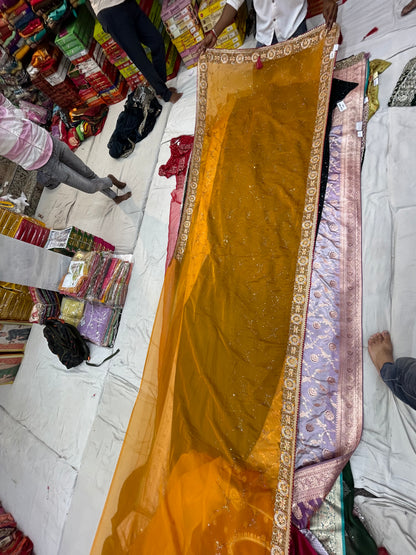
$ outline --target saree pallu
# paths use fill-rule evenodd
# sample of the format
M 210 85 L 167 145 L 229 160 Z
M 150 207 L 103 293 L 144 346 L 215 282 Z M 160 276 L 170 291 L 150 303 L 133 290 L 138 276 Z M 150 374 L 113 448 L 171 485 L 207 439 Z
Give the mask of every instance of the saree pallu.
M 303 356 L 301 395 L 298 424 L 295 482 L 293 500 L 294 523 L 301 528 L 306 528 L 311 517 L 318 509 L 360 440 L 362 428 L 362 337 L 361 314 L 361 165 L 366 124 L 364 97 L 368 58 L 362 54 L 337 63 L 334 75 L 337 79 L 357 83 L 357 87 L 346 96 L 341 107 L 334 110 L 330 135 L 330 161 L 325 202 L 316 243 Z
M 92 554 L 238 554 L 289 553 L 291 526 L 291 508 L 300 369 L 317 215 L 321 158 L 338 27 L 329 32 L 322 26 L 296 39 L 260 50 L 208 51 L 199 63 L 198 107 L 194 147 L 181 227 L 174 259 L 167 269 L 140 389 L 92 550 Z

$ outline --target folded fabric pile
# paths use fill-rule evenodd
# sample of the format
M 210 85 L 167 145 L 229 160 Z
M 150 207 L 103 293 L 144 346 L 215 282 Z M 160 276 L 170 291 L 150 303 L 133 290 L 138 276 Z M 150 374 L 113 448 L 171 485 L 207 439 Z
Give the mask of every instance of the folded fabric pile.
M 32 8 L 29 2 L 22 0 L 0 0 L 0 9 L 2 12 L 2 18 L 7 22 L 10 33 L 4 41 L 4 45 L 13 56 L 18 60 L 22 59 L 29 51 L 31 46 L 35 45 L 42 41 L 46 35 L 46 30 L 41 17 Z
M 109 252 L 86 252 L 78 251 L 74 256 L 69 266 L 67 274 L 63 278 L 58 289 L 61 294 L 87 300 L 91 302 L 97 302 L 116 307 L 122 307 L 124 304 L 132 269 L 132 263 L 127 260 L 125 256 L 115 256 Z
M 33 542 L 19 530 L 18 531 L 17 525 L 11 514 L 6 512 L 0 502 L 0 553 L 14 555 L 31 555 L 33 552 Z

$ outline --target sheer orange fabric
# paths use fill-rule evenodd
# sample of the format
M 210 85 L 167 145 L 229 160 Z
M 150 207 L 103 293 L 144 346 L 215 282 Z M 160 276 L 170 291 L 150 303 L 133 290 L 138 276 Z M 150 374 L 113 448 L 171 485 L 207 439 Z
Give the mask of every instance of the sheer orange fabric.
M 290 512 L 300 364 L 316 218 L 320 164 L 334 57 L 330 55 L 338 32 L 335 28 L 328 35 L 323 26 L 287 43 L 252 51 L 209 51 L 199 63 L 199 89 L 196 133 L 185 207 L 175 258 L 167 270 L 141 387 L 92 551 L 105 554 L 200 554 L 288 552 L 290 531 Z M 256 57 L 262 58 L 262 69 L 256 69 Z

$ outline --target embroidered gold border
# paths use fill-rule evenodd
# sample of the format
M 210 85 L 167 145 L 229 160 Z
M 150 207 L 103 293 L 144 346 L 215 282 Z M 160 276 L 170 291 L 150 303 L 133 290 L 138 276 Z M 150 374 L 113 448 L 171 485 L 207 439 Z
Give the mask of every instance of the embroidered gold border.
M 188 183 L 179 233 L 174 256 L 180 261 L 185 251 L 196 197 L 205 127 L 208 85 L 208 64 L 232 64 L 255 63 L 259 57 L 263 60 L 278 59 L 312 47 L 323 41 L 323 50 L 321 67 L 316 120 L 311 152 L 302 222 L 301 240 L 297 260 L 289 336 L 289 341 L 284 368 L 283 408 L 282 413 L 282 434 L 280 446 L 280 468 L 275 503 L 275 510 L 271 549 L 273 555 L 289 553 L 290 539 L 291 508 L 296 440 L 295 434 L 299 400 L 299 385 L 306 317 L 310 285 L 311 270 L 317 214 L 322 154 L 332 76 L 335 61 L 334 48 L 339 36 L 339 28 L 336 24 L 329 33 L 323 25 L 295 39 L 268 47 L 257 49 L 235 50 L 209 50 L 200 59 L 198 67 L 198 78 L 197 113 L 193 153 L 190 167 Z
M 275 504 L 275 511 L 271 550 L 272 555 L 289 553 L 290 537 L 291 511 L 294 477 L 294 465 L 296 442 L 293 430 L 296 431 L 300 389 L 300 378 L 305 328 L 310 286 L 319 194 L 322 155 L 333 69 L 335 61 L 334 46 L 338 42 L 339 28 L 334 26 L 329 32 L 322 26 L 310 32 L 315 40 L 324 40 L 320 76 L 320 84 L 314 134 L 312 144 L 306 191 L 306 196 L 303 214 L 300 246 L 298 254 L 289 333 L 289 340 L 284 368 L 284 379 L 282 421 L 282 435 L 280 447 L 280 465 Z

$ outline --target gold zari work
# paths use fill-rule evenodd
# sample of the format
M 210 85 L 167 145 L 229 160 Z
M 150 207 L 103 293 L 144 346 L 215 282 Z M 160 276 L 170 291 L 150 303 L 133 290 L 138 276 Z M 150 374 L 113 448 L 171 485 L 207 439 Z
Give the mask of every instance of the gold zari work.
M 300 367 L 317 211 L 322 150 L 338 28 L 328 33 L 321 27 L 291 41 L 259 50 L 210 51 L 200 60 L 197 121 L 194 151 L 176 256 L 167 270 L 140 390 L 92 551 L 96 554 L 237 554 L 287 553 L 289 548 L 291 501 Z M 256 61 L 260 55 L 263 67 L 257 70 Z

